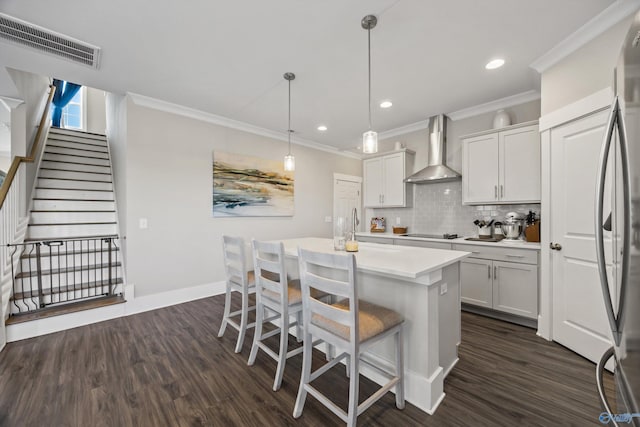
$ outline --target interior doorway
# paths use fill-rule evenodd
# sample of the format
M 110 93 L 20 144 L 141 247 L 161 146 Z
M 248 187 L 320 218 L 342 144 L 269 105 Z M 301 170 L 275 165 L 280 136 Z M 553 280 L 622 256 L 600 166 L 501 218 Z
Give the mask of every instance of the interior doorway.
M 340 218 L 350 220 L 352 214 L 353 208 L 357 208 L 360 224 L 363 223 L 362 200 L 362 177 L 334 173 L 333 209 L 333 222 L 335 227 Z M 361 224 L 356 231 L 363 229 Z

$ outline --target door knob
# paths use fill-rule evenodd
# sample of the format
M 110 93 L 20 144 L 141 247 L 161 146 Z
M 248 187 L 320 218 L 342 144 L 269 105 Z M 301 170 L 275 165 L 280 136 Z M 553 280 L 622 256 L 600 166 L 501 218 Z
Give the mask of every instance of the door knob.
M 550 249 L 555 250 L 561 251 L 562 247 L 560 244 L 556 243 L 550 243 Z

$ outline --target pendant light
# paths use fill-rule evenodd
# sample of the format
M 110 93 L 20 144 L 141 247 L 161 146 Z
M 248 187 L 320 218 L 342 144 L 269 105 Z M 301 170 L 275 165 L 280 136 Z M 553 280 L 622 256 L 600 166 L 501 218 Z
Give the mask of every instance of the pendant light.
M 291 130 L 291 81 L 295 79 L 295 74 L 288 72 L 283 75 L 284 79 L 288 81 L 288 154 L 284 158 L 284 171 L 295 171 L 295 159 L 291 152 L 291 134 L 294 130 Z
M 362 19 L 361 24 L 363 29 L 367 30 L 368 38 L 368 101 L 369 107 L 368 112 L 369 126 L 369 130 L 363 134 L 363 144 L 362 146 L 363 152 L 368 154 L 378 152 L 378 147 L 377 132 L 372 130 L 371 111 L 371 46 L 370 31 L 377 25 L 377 18 L 373 15 L 367 15 Z

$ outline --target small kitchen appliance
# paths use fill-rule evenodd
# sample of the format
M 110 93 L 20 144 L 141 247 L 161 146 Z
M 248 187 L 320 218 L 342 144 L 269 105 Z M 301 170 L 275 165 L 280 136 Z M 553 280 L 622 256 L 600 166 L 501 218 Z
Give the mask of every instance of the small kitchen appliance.
M 502 232 L 506 239 L 514 240 L 518 240 L 523 230 L 524 215 L 520 214 L 516 212 L 511 212 L 507 214 L 507 215 L 501 226 Z

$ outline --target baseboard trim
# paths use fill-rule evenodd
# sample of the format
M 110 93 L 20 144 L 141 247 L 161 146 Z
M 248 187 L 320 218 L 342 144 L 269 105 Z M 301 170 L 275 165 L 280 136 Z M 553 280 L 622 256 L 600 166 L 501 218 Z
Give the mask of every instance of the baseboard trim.
M 136 314 L 221 294 L 225 292 L 225 281 L 218 282 L 169 291 L 161 293 L 139 297 L 135 297 L 135 291 L 134 286 L 128 284 L 125 288 L 126 303 L 90 310 L 73 313 L 7 326 L 6 331 L 7 342 L 13 342 L 48 334 L 100 322 Z

